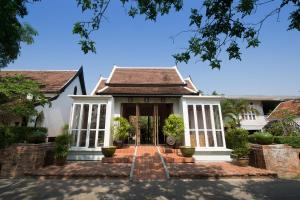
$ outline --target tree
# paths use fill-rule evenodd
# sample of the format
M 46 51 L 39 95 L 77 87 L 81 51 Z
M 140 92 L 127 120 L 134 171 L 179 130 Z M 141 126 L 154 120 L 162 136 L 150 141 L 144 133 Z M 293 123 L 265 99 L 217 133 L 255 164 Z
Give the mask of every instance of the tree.
M 221 100 L 222 115 L 225 123 L 225 127 L 235 128 L 241 126 L 241 118 L 242 114 L 249 112 L 253 112 L 257 113 L 258 111 L 250 105 L 248 101 L 246 100 L 240 99 L 234 100 L 236 99 L 227 99 L 222 101 Z
M 259 36 L 260 31 L 265 21 L 274 15 L 278 19 L 281 11 L 288 8 L 292 10 L 288 18 L 289 22 L 288 30 L 295 30 L 300 31 L 300 0 L 206 0 L 202 0 L 197 7 L 191 9 L 189 19 L 188 29 L 180 32 L 173 37 L 174 39 L 183 34 L 189 34 L 190 38 L 184 51 L 173 55 L 175 62 L 183 62 L 187 63 L 193 57 L 203 62 L 208 61 L 211 67 L 219 69 L 221 65 L 220 54 L 223 52 L 227 54 L 229 59 L 234 59 L 241 60 L 240 42 L 246 41 L 246 48 L 254 47 L 258 47 L 260 43 Z M 30 26 L 19 22 L 19 19 L 27 15 L 26 3 L 34 2 L 39 0 L 2 0 L 0 4 L 0 66 L 5 66 L 17 58 L 20 50 L 20 42 L 33 43 L 33 36 L 37 34 Z M 88 20 L 78 22 L 73 25 L 73 33 L 80 35 L 79 45 L 80 43 L 83 53 L 96 52 L 95 43 L 92 39 L 92 33 L 100 29 L 101 22 L 105 17 L 105 13 L 110 3 L 110 0 L 76 0 L 78 7 L 81 7 L 82 13 L 87 14 Z M 133 17 L 140 15 L 145 16 L 145 20 L 156 21 L 158 16 L 168 15 L 171 10 L 178 12 L 183 11 L 184 5 L 184 0 L 119 0 L 124 8 L 128 10 L 128 16 Z M 260 17 L 258 9 L 265 13 L 264 17 Z M 252 22 L 253 17 L 260 18 L 257 22 Z
M 49 103 L 47 99 L 40 90 L 40 86 L 37 82 L 20 75 L 13 77 L 0 77 L 0 124 L 9 124 L 17 118 L 21 118 L 27 120 L 31 117 L 37 116 L 39 113 L 35 109 L 35 105 L 44 105 L 47 103 Z
M 27 23 L 21 23 L 19 20 L 28 14 L 25 4 L 28 3 L 37 1 L 39 0 L 1 0 L 0 3 L 0 69 L 6 66 L 17 58 L 20 53 L 21 45 L 20 47 L 22 41 L 28 44 L 32 44 L 34 40 L 33 41 L 33 36 L 37 36 L 37 32 Z
M 258 47 L 260 43 L 259 38 L 260 31 L 265 21 L 270 17 L 276 15 L 278 20 L 281 11 L 289 5 L 291 5 L 293 10 L 288 18 L 290 22 L 288 30 L 294 29 L 300 31 L 300 0 L 237 0 L 204 0 L 199 2 L 199 7 L 191 9 L 190 18 L 189 29 L 180 32 L 175 37 L 181 34 L 186 33 L 192 34 L 189 40 L 186 48 L 183 52 L 173 55 L 175 62 L 188 62 L 192 56 L 202 61 L 209 61 L 211 68 L 220 68 L 221 62 L 219 56 L 224 48 L 230 60 L 233 59 L 241 60 L 241 55 L 239 41 L 246 41 L 246 47 Z M 77 22 L 74 26 L 72 33 L 79 34 L 81 39 L 79 43 L 84 53 L 96 51 L 95 44 L 90 37 L 91 33 L 99 29 L 101 21 L 104 17 L 104 14 L 111 0 L 76 0 L 83 13 L 91 10 L 93 14 L 89 21 Z M 144 15 L 146 20 L 156 21 L 158 16 L 166 15 L 172 10 L 178 12 L 183 10 L 184 4 L 184 0 L 139 0 L 135 1 L 125 0 L 120 0 L 124 7 L 129 7 L 128 12 L 129 16 L 134 17 L 137 15 Z M 251 22 L 250 16 L 257 16 L 257 9 L 262 9 L 266 15 L 255 23 Z M 268 13 L 266 6 L 271 9 Z

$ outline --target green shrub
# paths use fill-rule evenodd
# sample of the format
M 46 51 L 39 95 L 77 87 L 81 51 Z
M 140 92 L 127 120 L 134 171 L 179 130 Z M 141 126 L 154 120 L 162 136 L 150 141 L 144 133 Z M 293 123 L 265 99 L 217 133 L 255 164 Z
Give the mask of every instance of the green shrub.
M 281 144 L 287 144 L 293 147 L 294 148 L 300 148 L 300 136 L 275 136 L 274 139 L 274 143 Z
M 18 143 L 25 143 L 23 142 L 32 143 L 39 143 L 44 142 L 47 135 L 47 129 L 42 127 L 0 127 L 0 148 L 4 148 L 13 144 Z
M 178 115 L 172 114 L 165 120 L 165 123 L 163 127 L 163 132 L 165 136 L 171 136 L 179 140 L 181 140 L 183 138 L 184 128 L 184 123 L 182 117 Z
M 127 139 L 129 135 L 129 133 L 132 129 L 132 127 L 131 125 L 126 118 L 120 117 L 115 117 L 114 120 L 116 123 L 114 125 L 114 131 L 113 136 L 114 140 L 121 140 L 123 141 Z
M 229 129 L 226 133 L 226 137 L 225 135 L 227 147 L 230 147 L 228 148 L 233 149 L 233 154 L 239 158 L 247 156 L 249 152 L 248 137 L 248 131 L 244 129 L 240 129 Z
M 257 144 L 266 145 L 272 144 L 273 143 L 273 139 L 274 139 L 273 135 L 267 132 L 256 132 L 253 134 L 248 136 L 248 138 L 249 142 Z
M 55 150 L 54 148 L 55 155 L 55 159 L 59 160 L 63 160 L 67 158 L 70 146 L 71 138 L 70 134 L 68 132 L 68 127 L 66 124 L 63 129 L 62 134 L 56 137 L 55 140 Z

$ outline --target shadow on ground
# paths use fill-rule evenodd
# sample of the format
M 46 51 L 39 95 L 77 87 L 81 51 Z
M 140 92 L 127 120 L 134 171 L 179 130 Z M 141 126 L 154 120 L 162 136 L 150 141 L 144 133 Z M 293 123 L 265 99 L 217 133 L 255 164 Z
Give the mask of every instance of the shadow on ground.
M 258 179 L 252 180 L 241 179 L 207 180 L 180 180 L 175 179 L 167 181 L 155 181 L 131 182 L 126 180 L 108 179 L 70 179 L 66 180 L 58 179 L 48 179 L 44 180 L 28 179 L 0 179 L 0 199 L 89 199 L 300 199 L 300 181 L 293 180 L 271 179 Z

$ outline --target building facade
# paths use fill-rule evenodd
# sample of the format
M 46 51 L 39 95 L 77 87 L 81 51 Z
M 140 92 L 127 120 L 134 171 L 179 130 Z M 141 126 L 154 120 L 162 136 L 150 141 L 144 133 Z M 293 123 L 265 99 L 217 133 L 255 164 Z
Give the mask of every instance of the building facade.
M 133 125 L 134 129 L 126 142 L 133 145 L 158 145 L 165 144 L 166 140 L 162 130 L 165 119 L 171 114 L 176 114 L 182 116 L 184 123 L 184 145 L 188 146 L 192 146 L 196 148 L 195 160 L 226 161 L 230 160 L 230 150 L 226 148 L 223 124 L 220 104 L 221 96 L 207 96 L 201 95 L 193 83 L 190 77 L 185 79 L 181 75 L 176 67 L 160 68 L 150 68 L 122 67 L 114 66 L 113 70 L 108 78 L 101 77 L 91 95 L 72 95 L 73 103 L 70 121 L 70 133 L 72 136 L 72 146 L 68 159 L 73 160 L 98 160 L 102 159 L 101 146 L 109 146 L 113 144 L 113 126 L 115 117 L 124 117 Z

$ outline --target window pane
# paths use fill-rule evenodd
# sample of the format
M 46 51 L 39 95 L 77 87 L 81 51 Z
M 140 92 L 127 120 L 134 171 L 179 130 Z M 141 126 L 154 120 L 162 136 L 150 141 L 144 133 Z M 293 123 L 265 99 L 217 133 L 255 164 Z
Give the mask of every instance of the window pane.
M 90 131 L 89 140 L 89 148 L 94 148 L 95 146 L 96 131 Z
M 75 104 L 75 106 L 73 116 L 73 122 L 72 129 L 78 129 L 80 114 L 81 105 L 79 104 Z
M 209 105 L 205 105 L 205 109 L 206 123 L 207 129 L 212 129 L 211 120 L 210 110 L 210 106 Z
M 97 146 L 99 147 L 104 145 L 104 131 L 99 131 L 98 133 L 98 137 Z
M 189 125 L 189 129 L 195 129 L 194 114 L 193 109 L 193 105 L 188 105 L 188 111 Z
M 96 129 L 97 123 L 97 119 L 98 105 L 92 105 L 91 121 L 90 129 Z
M 73 146 L 73 147 L 77 145 L 78 131 L 77 130 L 73 130 L 71 133 L 71 146 Z
M 214 115 L 215 127 L 217 129 L 221 129 L 220 115 L 219 111 L 219 107 L 217 105 L 213 105 L 213 111 Z
M 190 131 L 190 142 L 192 147 L 196 147 L 197 145 L 196 140 L 196 136 L 195 131 Z
M 223 143 L 222 132 L 220 131 L 216 131 L 217 146 L 220 147 L 224 146 L 223 145 Z
M 99 125 L 99 129 L 105 129 L 105 124 L 106 110 L 106 105 L 104 104 L 102 104 L 100 108 L 100 112 Z
M 86 130 L 82 130 L 80 133 L 79 144 L 80 147 L 85 147 L 86 145 Z
M 204 129 L 203 117 L 202 112 L 202 106 L 201 105 L 197 105 L 196 108 L 197 116 L 198 128 L 200 129 Z
M 205 135 L 204 131 L 199 131 L 199 139 L 200 147 L 205 147 L 206 145 L 205 139 Z
M 83 107 L 82 120 L 81 124 L 82 123 L 81 129 L 87 129 L 88 117 L 89 108 L 89 104 L 84 104 Z
M 208 140 L 209 146 L 209 147 L 213 147 L 214 146 L 213 133 L 212 131 L 207 131 Z

